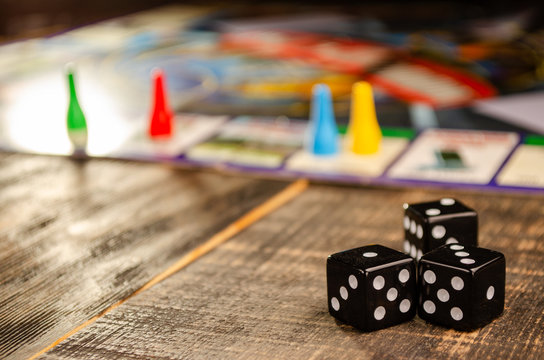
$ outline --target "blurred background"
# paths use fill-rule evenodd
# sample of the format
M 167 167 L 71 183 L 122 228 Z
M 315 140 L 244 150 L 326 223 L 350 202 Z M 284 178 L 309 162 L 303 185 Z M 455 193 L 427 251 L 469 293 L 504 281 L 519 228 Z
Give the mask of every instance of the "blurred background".
M 212 5 L 225 10 L 236 10 L 230 15 L 234 16 L 241 11 L 247 16 L 265 16 L 298 13 L 317 10 L 378 19 L 388 24 L 394 30 L 412 30 L 455 25 L 465 21 L 481 21 L 499 17 L 516 21 L 522 31 L 531 31 L 542 25 L 542 12 L 535 1 L 416 1 L 408 3 L 401 1 L 361 1 L 356 4 L 350 1 L 263 1 L 259 2 L 249 1 L 215 2 L 154 0 L 125 0 L 109 1 L 103 0 L 89 1 L 53 0 L 48 1 L 30 0 L 0 0 L 0 33 L 4 40 L 44 35 L 118 16 L 167 4 Z M 521 14 L 523 19 L 516 17 Z

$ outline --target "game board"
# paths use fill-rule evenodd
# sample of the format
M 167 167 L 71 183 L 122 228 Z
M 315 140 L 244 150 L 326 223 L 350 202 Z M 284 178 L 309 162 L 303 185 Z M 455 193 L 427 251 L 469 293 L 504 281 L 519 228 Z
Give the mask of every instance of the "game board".
M 254 43 L 243 43 L 241 33 L 222 38 L 215 32 L 191 31 L 191 23 L 208 13 L 200 8 L 168 7 L 94 25 L 49 38 L 31 40 L 0 46 L 0 65 L 9 70 L 0 73 L 0 148 L 7 151 L 60 155 L 71 155 L 74 150 L 66 130 L 67 91 L 62 69 L 67 62 L 75 63 L 80 101 L 88 121 L 87 156 L 165 162 L 176 165 L 206 167 L 270 177 L 305 177 L 318 180 L 358 184 L 456 187 L 544 193 L 544 167 L 533 166 L 544 159 L 544 142 L 539 138 L 513 133 L 434 129 L 416 135 L 412 131 L 384 128 L 380 151 L 372 155 L 354 155 L 344 147 L 339 156 L 315 157 L 304 150 L 311 85 L 322 82 L 329 85 L 334 96 L 336 112 L 346 114 L 349 109 L 349 95 L 353 82 L 363 77 L 383 86 L 381 96 L 407 97 L 418 101 L 425 100 L 435 106 L 449 105 L 492 94 L 494 89 L 479 81 L 471 94 L 455 85 L 473 82 L 450 74 L 442 68 L 414 59 L 389 60 L 395 53 L 384 46 L 340 41 L 335 46 L 359 52 L 380 50 L 364 64 L 349 66 L 346 59 L 333 59 L 334 51 L 324 46 L 321 36 L 293 35 L 288 45 L 270 48 L 268 53 L 255 53 Z M 151 103 L 150 72 L 157 66 L 165 72 L 171 106 L 176 110 L 175 134 L 170 140 L 152 141 L 146 135 Z M 423 69 L 418 74 L 428 79 L 430 72 L 446 77 L 439 81 L 449 89 L 433 101 L 426 97 L 434 83 L 420 83 L 420 93 L 407 89 L 406 67 Z M 293 45 L 301 42 L 312 43 L 302 55 L 293 50 Z M 386 61 L 371 74 L 360 73 Z M 300 56 L 308 57 L 310 62 L 300 62 Z M 404 82 L 392 82 L 400 74 Z M 244 46 L 249 53 L 239 52 Z
M 486 98 L 495 94 L 495 90 L 489 83 L 474 75 L 422 59 L 411 57 L 388 46 L 358 40 L 337 38 L 285 31 L 240 31 L 224 34 L 221 39 L 221 45 L 229 49 L 242 49 L 264 57 L 296 59 L 310 65 L 316 65 L 322 68 L 362 76 L 382 92 L 408 102 L 423 102 L 436 107 L 444 107 L 465 104 L 476 99 Z

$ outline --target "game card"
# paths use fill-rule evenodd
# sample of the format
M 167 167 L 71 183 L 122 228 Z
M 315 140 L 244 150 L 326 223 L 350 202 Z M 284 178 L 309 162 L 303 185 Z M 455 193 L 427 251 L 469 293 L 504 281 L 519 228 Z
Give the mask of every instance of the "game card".
M 388 176 L 392 178 L 403 179 L 433 181 L 453 183 L 482 184 L 488 184 L 519 140 L 519 136 L 514 133 L 479 131 L 447 130 L 432 129 L 425 132 L 417 138 L 410 148 L 388 172 Z
M 214 135 L 228 118 L 225 116 L 210 116 L 190 114 L 177 114 L 175 118 L 175 130 L 172 138 L 161 140 L 151 140 L 147 134 L 147 130 L 139 127 L 134 128 L 133 136 L 106 155 L 110 156 L 123 158 L 138 159 L 170 158 L 179 156 L 190 147 Z
M 285 167 L 290 170 L 329 176 L 339 176 L 346 175 L 376 177 L 381 175 L 387 167 L 402 151 L 408 145 L 408 140 L 404 138 L 384 137 L 381 144 L 380 149 L 376 154 L 364 155 L 357 155 L 346 149 L 341 153 L 334 156 L 316 156 L 305 150 L 301 150 L 289 158 Z
M 273 119 L 269 118 L 239 117 L 225 125 L 217 136 L 190 149 L 186 154 L 189 159 L 207 163 L 226 163 L 253 167 L 268 168 L 277 168 L 282 165 L 286 157 L 302 147 L 306 126 L 305 122 L 290 120 L 284 117 Z
M 527 187 L 544 187 L 544 146 L 538 145 L 520 145 L 502 170 L 497 179 L 497 183 L 500 185 Z

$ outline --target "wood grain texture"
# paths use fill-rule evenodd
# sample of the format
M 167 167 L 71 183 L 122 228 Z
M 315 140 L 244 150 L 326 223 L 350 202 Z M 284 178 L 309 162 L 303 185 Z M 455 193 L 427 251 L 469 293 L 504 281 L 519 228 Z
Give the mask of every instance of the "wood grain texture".
M 131 299 L 44 355 L 43 359 L 109 358 L 154 359 L 202 358 L 273 359 L 279 358 L 334 359 L 471 359 L 541 358 L 544 350 L 544 198 L 538 197 L 413 190 L 358 189 L 313 186 L 293 201 L 163 282 Z M 380 243 L 400 250 L 402 245 L 402 203 L 432 200 L 443 196 L 455 197 L 478 210 L 480 217 L 480 245 L 504 252 L 507 260 L 506 308 L 502 316 L 484 328 L 471 332 L 459 332 L 428 324 L 417 317 L 409 322 L 373 333 L 363 333 L 336 321 L 327 312 L 325 265 L 327 254 L 370 243 Z
M 125 298 L 181 257 L 235 220 L 286 186 L 284 182 L 238 178 L 209 173 L 174 170 L 160 165 L 94 160 L 86 162 L 76 162 L 63 158 L 0 154 L 0 303 L 0 358 L 21 358 L 30 356 L 116 302 Z
M 254 208 L 198 246 L 186 254 L 163 271 L 152 278 L 126 298 L 121 299 L 90 319 L 76 327 L 30 357 L 29 359 L 33 359 L 37 358 L 71 336 L 88 326 L 89 326 L 109 312 L 120 306 L 131 298 L 145 291 L 169 277 L 227 241 L 232 237 L 252 224 L 280 207 L 297 196 L 306 189 L 308 185 L 308 181 L 303 178 L 294 182 L 261 204 Z

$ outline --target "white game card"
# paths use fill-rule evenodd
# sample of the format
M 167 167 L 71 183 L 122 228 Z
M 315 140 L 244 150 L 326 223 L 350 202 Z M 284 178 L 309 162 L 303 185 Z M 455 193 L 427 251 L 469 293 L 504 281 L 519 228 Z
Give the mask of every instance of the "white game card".
M 388 172 L 388 176 L 392 178 L 457 183 L 488 184 L 505 160 L 519 141 L 519 137 L 516 133 L 498 132 L 431 129 L 420 135 L 410 148 Z

